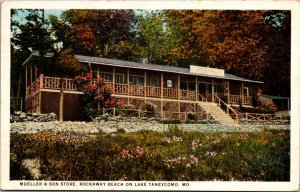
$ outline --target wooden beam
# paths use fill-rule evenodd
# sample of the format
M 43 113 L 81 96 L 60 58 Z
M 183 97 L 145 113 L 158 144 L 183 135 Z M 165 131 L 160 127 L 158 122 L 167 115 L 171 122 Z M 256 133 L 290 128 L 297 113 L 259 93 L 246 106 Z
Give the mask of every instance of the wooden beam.
M 35 75 L 35 80 L 38 78 L 37 73 L 37 69 L 36 65 L 34 65 Z
M 212 79 L 212 102 L 214 102 L 214 79 Z
M 195 89 L 196 93 L 195 92 L 196 95 L 196 101 L 198 101 L 198 76 L 196 76 L 196 85 L 195 83 L 196 91 Z
M 230 86 L 229 79 L 227 83 L 228 83 L 228 99 L 227 97 L 228 101 L 228 105 L 229 104 L 230 94 Z
M 113 85 L 113 92 L 115 92 L 115 67 L 113 67 L 113 83 L 112 81 Z
M 147 91 L 147 87 L 146 89 L 147 83 L 146 84 L 147 80 L 147 74 L 145 70 L 144 72 L 144 100 L 146 103 L 146 97 L 147 93 L 146 95 Z
M 128 97 L 130 94 L 129 95 L 130 91 L 130 72 L 128 67 L 127 69 L 127 93 Z M 129 97 L 126 99 L 128 99 L 128 106 L 129 104 Z
M 182 99 L 181 98 L 181 94 L 180 85 L 180 76 L 178 73 L 177 78 L 177 82 L 178 96 L 178 100 Z
M 241 96 L 242 94 L 241 98 L 242 96 L 242 104 L 244 104 L 244 83 L 242 81 L 242 85 Z

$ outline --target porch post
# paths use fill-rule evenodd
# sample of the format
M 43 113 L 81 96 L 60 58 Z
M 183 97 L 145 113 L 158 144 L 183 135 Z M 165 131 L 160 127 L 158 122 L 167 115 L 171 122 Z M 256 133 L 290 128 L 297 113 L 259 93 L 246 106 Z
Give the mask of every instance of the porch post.
M 230 104 L 230 88 L 229 79 L 228 82 L 228 104 Z
M 244 85 L 242 81 L 242 92 L 241 90 L 242 96 L 242 104 L 244 104 Z
M 115 92 L 115 67 L 113 67 L 113 80 L 112 78 L 113 82 L 112 81 L 113 84 L 113 92 Z
M 214 79 L 212 79 L 212 102 L 214 102 Z
M 129 82 L 130 76 L 130 72 L 128 67 L 127 70 L 127 96 L 129 96 L 130 92 L 130 80 Z M 128 101 L 128 106 L 129 104 L 129 97 L 127 97 Z
M 196 93 L 195 92 L 196 95 L 196 101 L 198 101 L 198 76 L 196 76 L 196 82 L 195 86 L 196 90 L 195 89 Z
M 35 64 L 34 68 L 35 72 L 35 80 L 38 79 L 37 72 L 37 68 Z
M 177 78 L 177 83 L 178 95 L 178 99 L 179 101 L 181 97 L 180 86 L 180 76 L 178 73 Z
M 146 84 L 147 86 L 146 82 L 147 78 L 147 74 L 145 70 L 144 72 L 144 100 L 146 103 L 146 99 L 147 93 L 146 95 L 147 91 Z

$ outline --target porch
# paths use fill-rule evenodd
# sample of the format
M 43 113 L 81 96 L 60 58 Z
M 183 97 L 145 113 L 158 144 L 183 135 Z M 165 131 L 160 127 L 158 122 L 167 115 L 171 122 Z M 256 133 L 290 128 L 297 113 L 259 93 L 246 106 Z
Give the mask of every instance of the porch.
M 196 86 L 196 91 L 182 89 L 178 88 L 167 88 L 161 85 L 161 87 L 149 86 L 145 83 L 142 85 L 135 85 L 128 83 L 123 83 L 105 82 L 113 91 L 113 95 L 117 97 L 128 97 L 147 98 L 161 100 L 172 100 L 191 102 L 205 101 L 210 102 L 219 102 L 216 96 L 225 100 L 227 104 L 234 105 L 252 105 L 252 96 L 248 96 L 227 94 L 226 95 L 219 93 L 208 93 L 204 94 L 199 92 Z M 59 92 L 61 88 L 61 78 L 57 77 L 53 77 L 45 76 L 42 73 L 36 80 L 26 87 L 26 98 L 34 96 L 37 92 L 42 90 L 44 91 Z M 76 85 L 73 79 L 69 78 L 63 78 L 63 82 L 62 86 L 64 91 L 70 93 L 80 93 L 77 89 Z

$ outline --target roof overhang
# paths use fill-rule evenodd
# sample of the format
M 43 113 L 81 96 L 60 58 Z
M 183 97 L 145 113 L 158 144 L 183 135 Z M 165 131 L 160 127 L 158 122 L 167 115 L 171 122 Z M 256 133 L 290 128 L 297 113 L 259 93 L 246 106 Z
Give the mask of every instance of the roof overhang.
M 264 82 L 258 81 L 256 81 L 244 78 L 239 77 L 231 74 L 225 73 L 225 75 L 223 76 L 216 76 L 204 74 L 195 73 L 191 73 L 185 68 L 166 66 L 164 67 L 168 69 L 161 69 L 153 67 L 154 66 L 158 66 L 160 65 L 151 64 L 147 64 L 131 62 L 127 62 L 128 64 L 124 61 L 124 64 L 120 64 L 119 60 L 107 59 L 96 57 L 90 57 L 78 55 L 75 55 L 75 57 L 79 62 L 96 64 L 109 66 L 113 66 L 125 68 L 139 69 L 156 71 L 174 73 L 179 74 L 190 75 L 195 76 L 212 78 L 229 80 L 240 81 L 260 84 Z M 138 64 L 140 65 L 131 66 L 130 63 Z M 102 59 L 106 61 L 104 62 L 99 61 Z M 187 70 L 186 72 L 182 71 L 182 69 Z M 109 62 L 111 61 L 119 61 L 117 62 Z M 176 70 L 176 69 L 180 69 L 181 70 Z
M 29 61 L 35 57 L 41 57 L 40 52 L 38 51 L 33 51 L 30 55 L 22 64 L 22 66 L 26 65 Z M 50 58 L 54 56 L 54 53 L 53 52 L 49 52 L 45 54 L 44 57 L 46 58 Z

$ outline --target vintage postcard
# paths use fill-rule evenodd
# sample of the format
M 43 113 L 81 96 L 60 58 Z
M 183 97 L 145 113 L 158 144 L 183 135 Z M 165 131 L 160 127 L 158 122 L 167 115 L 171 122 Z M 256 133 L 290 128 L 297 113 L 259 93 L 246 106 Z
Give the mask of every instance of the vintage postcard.
M 200 191 L 215 190 L 242 191 L 299 191 L 299 85 L 300 64 L 299 34 L 300 5 L 297 1 L 88 1 L 6 1 L 1 4 L 1 190 L 151 190 Z

